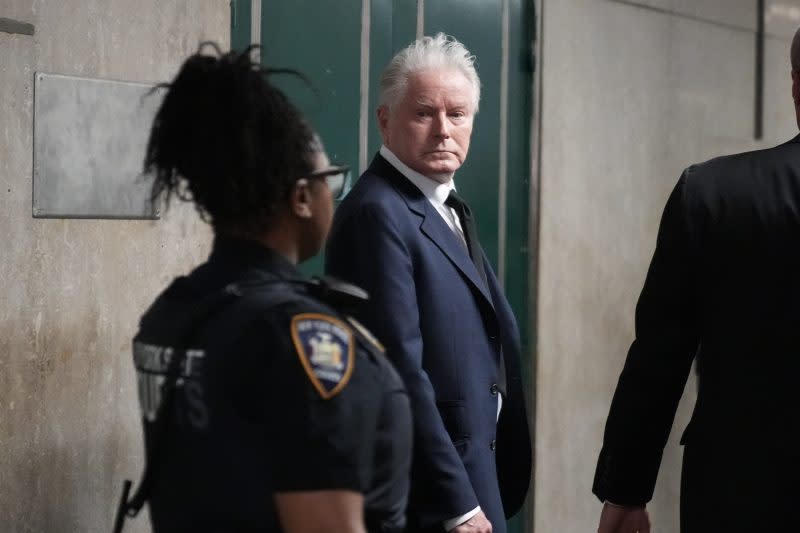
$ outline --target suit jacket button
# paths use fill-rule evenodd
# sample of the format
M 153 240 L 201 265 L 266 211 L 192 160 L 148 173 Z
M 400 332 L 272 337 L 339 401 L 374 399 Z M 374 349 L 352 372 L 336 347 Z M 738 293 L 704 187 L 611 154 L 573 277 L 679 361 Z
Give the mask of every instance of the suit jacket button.
M 498 392 L 498 385 L 495 383 L 493 383 L 490 387 L 490 391 L 491 395 L 496 396 Z
M 492 440 L 489 446 L 491 451 L 495 451 L 496 447 L 496 440 Z

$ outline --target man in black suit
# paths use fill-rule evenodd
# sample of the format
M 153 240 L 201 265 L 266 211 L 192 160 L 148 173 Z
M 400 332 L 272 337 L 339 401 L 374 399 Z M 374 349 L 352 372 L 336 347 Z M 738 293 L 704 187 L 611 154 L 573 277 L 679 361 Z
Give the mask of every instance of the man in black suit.
M 470 210 L 455 191 L 454 175 L 466 158 L 480 95 L 480 84 L 470 52 L 459 42 L 442 34 L 417 40 L 395 56 L 383 73 L 378 120 L 385 144 L 336 212 L 326 255 L 326 271 L 366 288 L 371 298 L 356 314 L 386 346 L 386 352 L 406 382 L 414 418 L 414 448 L 408 516 L 409 532 L 505 533 L 505 519 L 518 511 L 525 497 L 531 473 L 531 449 L 521 380 L 519 334 L 511 308 L 480 246 Z
M 681 439 L 684 449 L 681 495 L 681 533 L 796 531 L 794 512 L 800 479 L 800 446 L 797 441 L 800 413 L 800 136 L 775 148 L 718 158 L 686 169 L 666 204 L 652 261 L 636 310 L 636 333 L 612 403 L 592 490 L 604 503 L 598 533 L 649 533 L 650 527 L 645 505 L 652 497 L 663 450 L 693 359 L 697 364 L 698 390 L 693 416 Z M 792 88 L 796 116 L 800 125 L 800 29 L 791 44 Z

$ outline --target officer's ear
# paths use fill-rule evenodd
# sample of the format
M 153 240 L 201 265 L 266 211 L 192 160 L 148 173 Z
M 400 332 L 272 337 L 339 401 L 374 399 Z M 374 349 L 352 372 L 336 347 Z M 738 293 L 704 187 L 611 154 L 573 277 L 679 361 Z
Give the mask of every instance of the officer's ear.
M 313 196 L 310 189 L 311 185 L 308 179 L 303 178 L 295 182 L 291 190 L 289 197 L 290 207 L 290 211 L 296 216 L 303 219 L 308 219 L 313 216 L 312 209 L 312 201 Z

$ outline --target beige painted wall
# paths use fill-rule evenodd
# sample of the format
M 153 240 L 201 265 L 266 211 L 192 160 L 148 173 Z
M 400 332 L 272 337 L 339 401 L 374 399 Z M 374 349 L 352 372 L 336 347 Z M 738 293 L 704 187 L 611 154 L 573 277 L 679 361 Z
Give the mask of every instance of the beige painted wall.
M 142 82 L 169 81 L 183 59 L 195 50 L 200 41 L 208 39 L 229 45 L 229 5 L 225 0 L 0 0 L 0 16 L 34 23 L 35 36 L 0 34 L 0 532 L 109 531 L 123 477 L 137 477 L 143 460 L 134 375 L 130 360 L 129 342 L 143 309 L 175 274 L 184 272 L 208 255 L 210 232 L 187 206 L 175 208 L 159 221 L 44 220 L 31 217 L 33 92 L 34 71 Z M 146 531 L 146 514 L 129 531 Z
M 755 2 L 751 0 L 642 0 L 643 4 L 677 13 L 672 14 L 607 0 L 543 0 L 540 223 L 536 426 L 535 533 L 583 533 L 596 530 L 601 505 L 590 492 L 608 406 L 633 333 L 634 309 L 654 246 L 657 227 L 666 199 L 684 167 L 714 156 L 777 144 L 797 134 L 791 98 L 788 53 L 791 34 L 800 23 L 800 0 L 768 1 L 764 142 L 754 142 Z M 694 382 L 690 381 L 665 455 L 651 511 L 656 533 L 678 532 L 678 499 L 681 451 L 677 441 L 692 407 Z

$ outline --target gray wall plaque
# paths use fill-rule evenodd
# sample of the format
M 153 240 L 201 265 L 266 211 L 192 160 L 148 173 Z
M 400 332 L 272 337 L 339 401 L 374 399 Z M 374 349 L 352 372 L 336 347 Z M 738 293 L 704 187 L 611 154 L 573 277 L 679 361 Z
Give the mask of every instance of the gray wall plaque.
M 12 34 L 33 35 L 35 30 L 34 26 L 32 24 L 12 19 L 0 17 L 0 32 Z
M 142 164 L 151 123 L 165 92 L 163 88 L 148 96 L 151 85 L 38 73 L 35 77 L 33 202 L 33 216 L 44 218 L 103 218 L 126 219 L 158 218 L 158 213 L 150 205 L 150 182 L 142 176 Z

